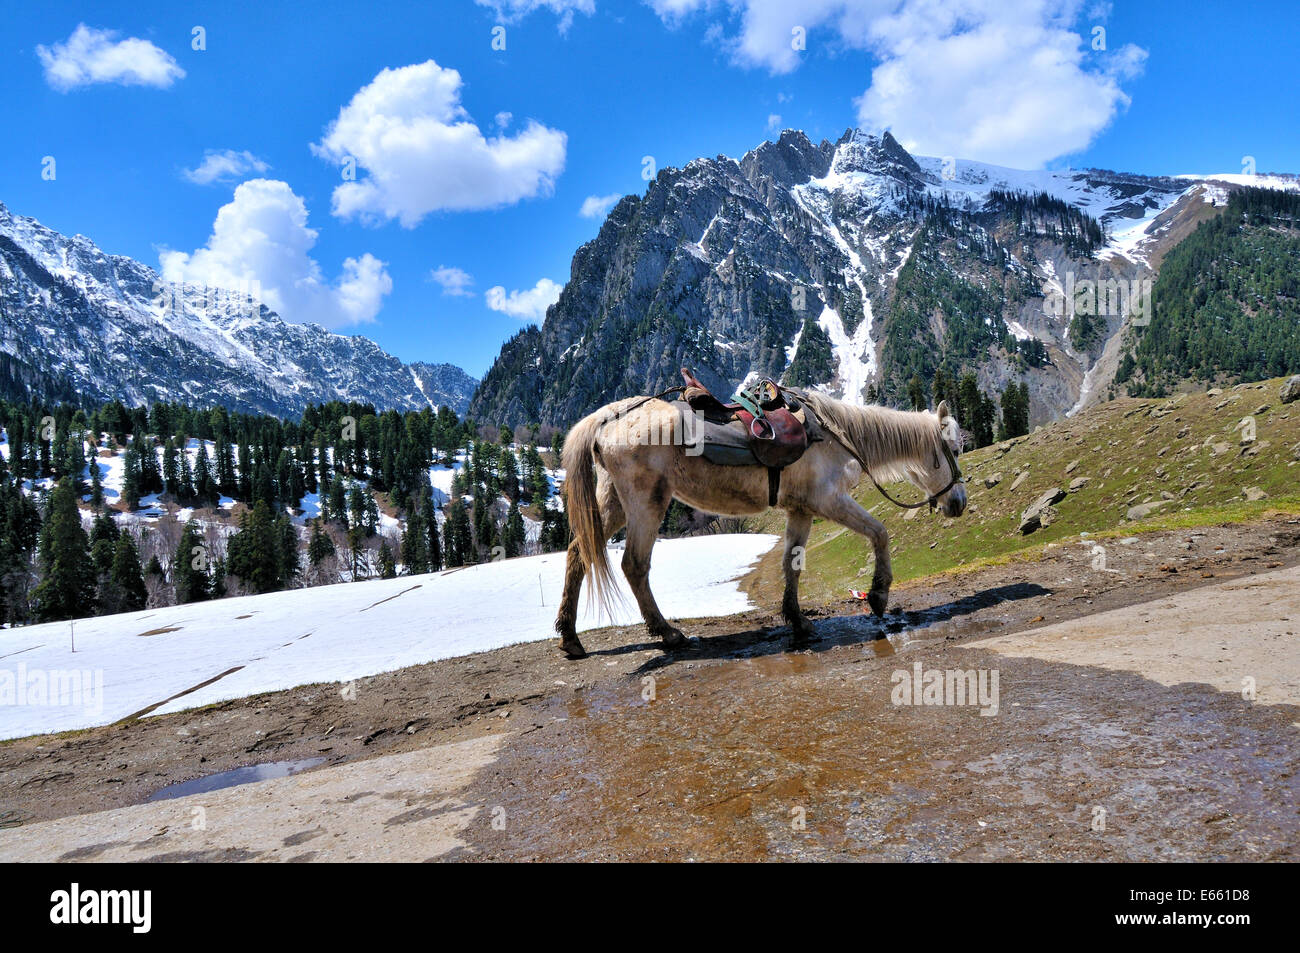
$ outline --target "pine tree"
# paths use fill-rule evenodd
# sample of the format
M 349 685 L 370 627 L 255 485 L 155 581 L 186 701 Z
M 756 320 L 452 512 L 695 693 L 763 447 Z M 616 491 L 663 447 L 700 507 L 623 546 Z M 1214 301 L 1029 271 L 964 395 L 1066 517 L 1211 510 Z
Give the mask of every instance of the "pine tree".
M 207 600 L 210 595 L 210 581 L 207 551 L 203 541 L 199 524 L 193 520 L 188 520 L 184 526 L 173 561 L 173 578 L 177 605 Z
M 281 588 L 288 588 L 292 586 L 301 571 L 298 547 L 299 540 L 295 527 L 288 516 L 282 514 L 276 521 L 276 530 L 278 546 L 278 566 Z
M 517 503 L 513 503 L 510 508 L 501 535 L 501 542 L 507 558 L 511 558 L 521 555 L 526 541 L 526 530 Z
M 380 578 L 385 579 L 391 579 L 396 577 L 396 569 L 393 554 L 386 539 L 380 545 L 378 556 Z
M 328 505 L 325 509 L 330 520 L 338 522 L 346 529 L 348 525 L 347 488 L 343 478 L 337 476 L 331 479 L 327 496 Z
M 90 464 L 91 480 L 91 501 L 93 509 L 97 512 L 102 511 L 104 499 L 101 468 L 96 454 L 92 452 Z
M 133 438 L 132 445 L 139 444 L 139 468 L 141 489 L 145 493 L 161 492 L 163 488 L 161 475 L 159 471 L 157 455 L 153 442 L 142 434 L 138 440 Z
M 227 570 L 239 578 L 250 591 L 257 593 L 277 591 L 282 587 L 284 578 L 282 541 L 277 531 L 270 507 L 260 499 L 250 511 L 246 511 L 241 518 L 239 531 L 231 537 L 227 545 Z
M 128 612 L 145 608 L 147 600 L 147 593 L 136 547 L 130 533 L 120 533 L 116 544 L 110 574 L 111 585 L 117 599 L 117 611 Z
M 139 505 L 141 494 L 140 455 L 133 443 L 125 452 L 123 462 L 123 483 L 122 498 L 128 511 L 136 509 Z
M 30 497 L 22 492 L 20 483 L 8 473 L 0 474 L 0 620 L 11 624 L 26 621 L 29 614 L 28 595 L 31 561 L 41 530 L 40 512 Z
M 413 500 L 408 510 L 407 520 L 402 534 L 401 551 L 402 560 L 407 573 L 413 575 L 430 572 L 428 546 L 428 536 L 422 512 Z
M 95 607 L 96 573 L 90 550 L 89 539 L 82 526 L 75 491 L 70 480 L 65 479 L 58 483 L 49 496 L 47 517 L 41 533 L 38 558 L 42 579 L 33 592 L 37 621 L 59 621 L 93 614 Z
M 100 515 L 94 520 L 90 537 L 91 552 L 98 579 L 102 579 L 110 573 L 120 532 L 118 526 L 111 516 L 105 513 Z
M 1028 434 L 1030 403 L 1027 383 L 1018 383 L 1012 382 L 1004 391 L 1001 398 L 1002 422 L 998 431 L 998 439 L 1003 440 Z
M 163 460 L 161 473 L 165 491 L 174 498 L 179 497 L 180 491 L 180 472 L 178 455 L 173 439 L 168 436 L 163 447 Z
M 179 453 L 180 462 L 178 495 L 182 501 L 193 501 L 196 496 L 196 490 L 194 478 L 194 471 L 190 462 L 188 451 L 183 441 Z
M 908 383 L 907 392 L 913 410 L 920 410 L 925 409 L 927 401 L 925 391 L 924 383 L 919 375 L 914 374 Z
M 202 503 L 206 504 L 215 502 L 217 498 L 215 483 L 205 442 L 200 441 L 194 467 L 194 484 L 196 497 Z
M 237 450 L 238 462 L 237 494 L 239 498 L 247 502 L 251 502 L 253 495 L 253 467 L 251 450 L 246 440 L 240 439 Z
M 316 568 L 326 559 L 335 555 L 336 549 L 332 540 L 328 534 L 323 531 L 320 519 L 313 519 L 312 524 L 312 531 L 308 548 L 308 557 L 311 565 Z
M 474 561 L 470 522 L 463 503 L 460 499 L 454 499 L 447 509 L 447 515 L 444 525 L 444 564 L 449 567 L 458 567 Z

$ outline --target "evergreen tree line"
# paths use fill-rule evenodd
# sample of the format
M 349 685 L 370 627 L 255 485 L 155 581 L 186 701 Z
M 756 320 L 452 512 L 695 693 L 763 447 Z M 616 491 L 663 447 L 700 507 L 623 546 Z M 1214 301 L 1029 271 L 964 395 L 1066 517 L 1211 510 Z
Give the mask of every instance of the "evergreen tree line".
M 1300 195 L 1276 190 L 1244 189 L 1232 193 L 1222 213 L 1202 224 L 1166 255 L 1153 288 L 1153 313 L 1149 326 L 1133 329 L 1130 347 L 1122 357 L 1114 380 L 1133 396 L 1163 396 L 1177 382 L 1190 378 L 1209 382 L 1221 379 L 1252 381 L 1296 372 L 1300 362 Z
M 967 369 L 956 375 L 945 362 L 937 369 L 929 386 L 916 374 L 910 379 L 907 391 L 911 408 L 919 411 L 946 401 L 963 429 L 964 450 L 977 449 L 999 441 L 1027 434 L 1029 429 L 1030 402 L 1028 383 L 1011 381 L 997 400 L 980 389 L 976 372 Z M 874 401 L 876 395 L 874 387 L 868 392 L 868 398 Z
M 498 440 L 475 439 L 476 427 L 448 410 L 376 414 L 367 406 L 337 403 L 311 408 L 296 422 L 167 404 L 128 409 L 116 400 L 95 409 L 0 401 L 0 421 L 10 445 L 0 460 L 0 617 L 12 624 L 136 610 L 149 604 L 188 603 L 235 593 L 259 593 L 348 578 L 416 573 L 568 546 L 568 527 L 562 510 L 553 505 L 545 465 L 535 442 L 514 450 L 510 430 L 492 428 Z M 98 457 L 124 448 L 121 510 L 135 509 L 147 493 L 191 508 L 245 502 L 234 532 L 217 519 L 119 523 L 120 510 L 107 505 Z M 441 524 L 427 469 L 463 450 L 469 464 L 456 478 L 457 492 Z M 301 510 L 305 495 L 317 493 L 322 515 L 307 527 L 305 553 L 291 513 Z M 400 540 L 380 534 L 380 499 L 401 523 Z M 534 548 L 528 545 L 523 509 L 532 506 L 542 526 Z M 144 547 L 151 557 L 141 566 Z
M 1089 257 L 1106 243 L 1105 230 L 1099 221 L 1076 207 L 1046 192 L 1029 193 L 1017 191 L 992 190 L 989 197 L 994 207 L 1010 216 L 1020 237 L 1043 237 L 1059 243 L 1074 257 Z

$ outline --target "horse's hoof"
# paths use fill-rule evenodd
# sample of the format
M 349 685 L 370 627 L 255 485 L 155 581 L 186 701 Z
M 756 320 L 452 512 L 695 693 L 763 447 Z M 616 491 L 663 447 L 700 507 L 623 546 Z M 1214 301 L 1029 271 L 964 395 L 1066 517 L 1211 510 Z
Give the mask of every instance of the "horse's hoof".
M 666 650 L 671 650 L 685 648 L 690 644 L 688 639 L 680 629 L 674 628 L 669 628 L 661 634 L 662 647 Z
M 570 659 L 576 660 L 586 658 L 587 654 L 583 645 L 575 636 L 572 640 L 568 639 L 561 641 L 560 646 L 561 651 Z
M 792 632 L 790 640 L 791 646 L 801 648 L 805 647 L 818 639 L 814 626 L 805 619 L 801 619 L 799 623 L 792 625 Z
M 868 594 L 867 600 L 874 614 L 883 617 L 886 611 L 888 603 L 888 594 L 874 590 Z

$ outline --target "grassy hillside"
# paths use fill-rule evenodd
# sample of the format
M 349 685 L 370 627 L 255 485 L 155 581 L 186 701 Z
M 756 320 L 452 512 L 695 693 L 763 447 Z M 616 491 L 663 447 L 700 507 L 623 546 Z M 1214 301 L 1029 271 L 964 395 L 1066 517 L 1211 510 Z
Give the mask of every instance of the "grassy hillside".
M 867 480 L 856 489 L 855 498 L 889 526 L 896 581 L 999 559 L 1085 532 L 1093 536 L 1126 535 L 1146 530 L 1247 520 L 1271 510 L 1300 512 L 1300 403 L 1280 404 L 1280 379 L 1164 399 L 1118 399 L 1021 437 L 962 455 L 961 463 L 967 478 L 969 506 L 962 518 L 948 519 L 924 509 L 904 513 L 882 499 Z M 815 521 L 802 588 L 806 605 L 829 597 L 842 598 L 847 588 L 866 588 L 870 579 L 870 547 L 863 538 L 823 519 Z M 1019 530 L 1022 512 L 1053 487 L 1066 492 L 1049 523 L 1027 535 Z M 779 588 L 779 551 L 766 556 L 748 580 L 747 589 L 768 593 Z M 763 531 L 782 532 L 783 515 L 774 510 L 761 521 Z M 1239 423 L 1247 416 L 1254 417 L 1254 441 L 1247 441 Z M 918 499 L 918 490 L 902 485 L 893 494 L 904 500 Z

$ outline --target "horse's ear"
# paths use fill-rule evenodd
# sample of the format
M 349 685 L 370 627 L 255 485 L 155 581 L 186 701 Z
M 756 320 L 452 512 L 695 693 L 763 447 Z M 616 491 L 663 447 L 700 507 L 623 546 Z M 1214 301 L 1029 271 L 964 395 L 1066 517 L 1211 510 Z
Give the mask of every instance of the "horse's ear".
M 946 400 L 942 400 L 936 410 L 936 414 L 940 421 L 947 419 L 951 415 L 949 406 Z

